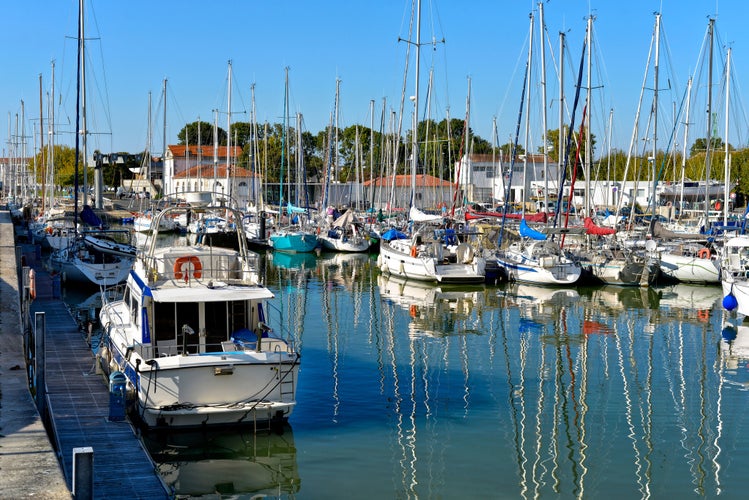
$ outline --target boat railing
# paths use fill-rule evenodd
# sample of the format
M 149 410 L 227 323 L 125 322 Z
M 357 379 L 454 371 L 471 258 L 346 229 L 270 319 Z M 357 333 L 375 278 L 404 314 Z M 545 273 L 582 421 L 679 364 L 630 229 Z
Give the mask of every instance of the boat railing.
M 175 254 L 162 257 L 146 257 L 144 261 L 149 272 L 149 280 L 153 282 L 172 280 L 177 283 L 202 282 L 212 281 L 217 282 L 249 284 L 254 283 L 257 277 L 250 262 L 243 262 L 236 254 L 216 253 L 206 252 L 208 253 L 179 255 Z

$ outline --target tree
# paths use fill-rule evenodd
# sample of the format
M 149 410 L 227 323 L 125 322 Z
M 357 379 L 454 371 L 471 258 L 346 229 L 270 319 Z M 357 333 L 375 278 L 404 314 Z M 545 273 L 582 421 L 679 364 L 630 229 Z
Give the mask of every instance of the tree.
M 186 124 L 180 131 L 177 137 L 180 145 L 198 145 L 209 146 L 214 144 L 214 128 L 212 124 L 201 121 L 197 121 Z M 220 127 L 217 127 L 218 135 L 218 145 L 227 145 L 226 138 L 227 138 L 226 131 Z
M 690 149 L 690 157 L 694 156 L 700 153 L 704 153 L 707 149 L 707 145 L 708 143 L 706 138 L 697 138 Z M 718 137 L 713 137 L 711 140 L 711 151 L 725 150 L 725 145 L 722 139 Z M 729 144 L 729 150 L 733 149 Z

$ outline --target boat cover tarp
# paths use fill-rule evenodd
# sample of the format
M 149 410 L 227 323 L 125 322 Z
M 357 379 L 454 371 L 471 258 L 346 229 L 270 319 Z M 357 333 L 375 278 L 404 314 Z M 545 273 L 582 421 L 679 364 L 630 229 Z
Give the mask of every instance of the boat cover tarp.
M 659 222 L 655 220 L 653 228 L 653 235 L 655 238 L 670 239 L 675 239 L 704 240 L 705 238 L 704 234 L 694 233 L 678 233 L 670 230 L 666 228 Z
M 584 219 L 584 226 L 588 234 L 600 236 L 615 234 L 617 230 L 614 228 L 609 228 L 605 227 L 597 226 L 589 216 Z
M 527 223 L 525 218 L 520 220 L 519 232 L 520 236 L 529 238 L 535 240 L 546 240 L 547 235 L 541 232 L 531 228 Z
M 344 228 L 349 226 L 359 221 L 358 220 L 354 213 L 349 209 L 340 216 L 333 222 L 332 226 L 336 228 Z
M 406 239 L 409 237 L 405 234 L 395 229 L 390 229 L 382 234 L 381 238 L 387 242 L 398 239 Z
M 80 215 L 83 222 L 89 225 L 89 226 L 100 227 L 103 225 L 102 221 L 95 213 L 89 205 L 84 205 Z
M 412 206 L 409 213 L 410 220 L 423 223 L 433 222 L 437 223 L 442 222 L 442 215 L 435 215 L 427 214 L 417 208 Z
M 292 213 L 307 213 L 307 209 L 305 208 L 297 207 L 293 205 L 289 202 L 286 207 L 287 211 L 287 213 L 291 214 Z

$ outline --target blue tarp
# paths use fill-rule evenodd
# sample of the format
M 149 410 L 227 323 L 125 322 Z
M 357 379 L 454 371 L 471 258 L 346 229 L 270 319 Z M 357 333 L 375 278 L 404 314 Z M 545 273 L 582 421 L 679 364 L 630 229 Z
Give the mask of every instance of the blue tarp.
M 395 229 L 390 229 L 384 233 L 381 237 L 384 240 L 388 242 L 393 240 L 400 239 L 406 239 L 409 237 L 405 234 Z
M 101 220 L 94 212 L 89 205 L 84 205 L 83 209 L 80 214 L 82 221 L 90 226 L 98 227 L 102 227 L 103 224 Z
M 525 237 L 530 238 L 536 240 L 547 240 L 547 235 L 531 228 L 527 224 L 526 220 L 523 218 L 520 223 L 519 229 L 519 233 L 521 237 Z

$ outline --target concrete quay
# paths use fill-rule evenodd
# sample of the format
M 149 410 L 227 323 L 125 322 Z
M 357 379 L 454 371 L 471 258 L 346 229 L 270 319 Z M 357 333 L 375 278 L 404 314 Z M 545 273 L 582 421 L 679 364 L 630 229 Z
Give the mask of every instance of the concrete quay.
M 22 498 L 34 497 L 48 499 L 70 499 L 71 495 L 56 454 L 29 390 L 23 350 L 23 338 L 19 294 L 19 283 L 13 225 L 8 211 L 0 211 L 0 498 Z

